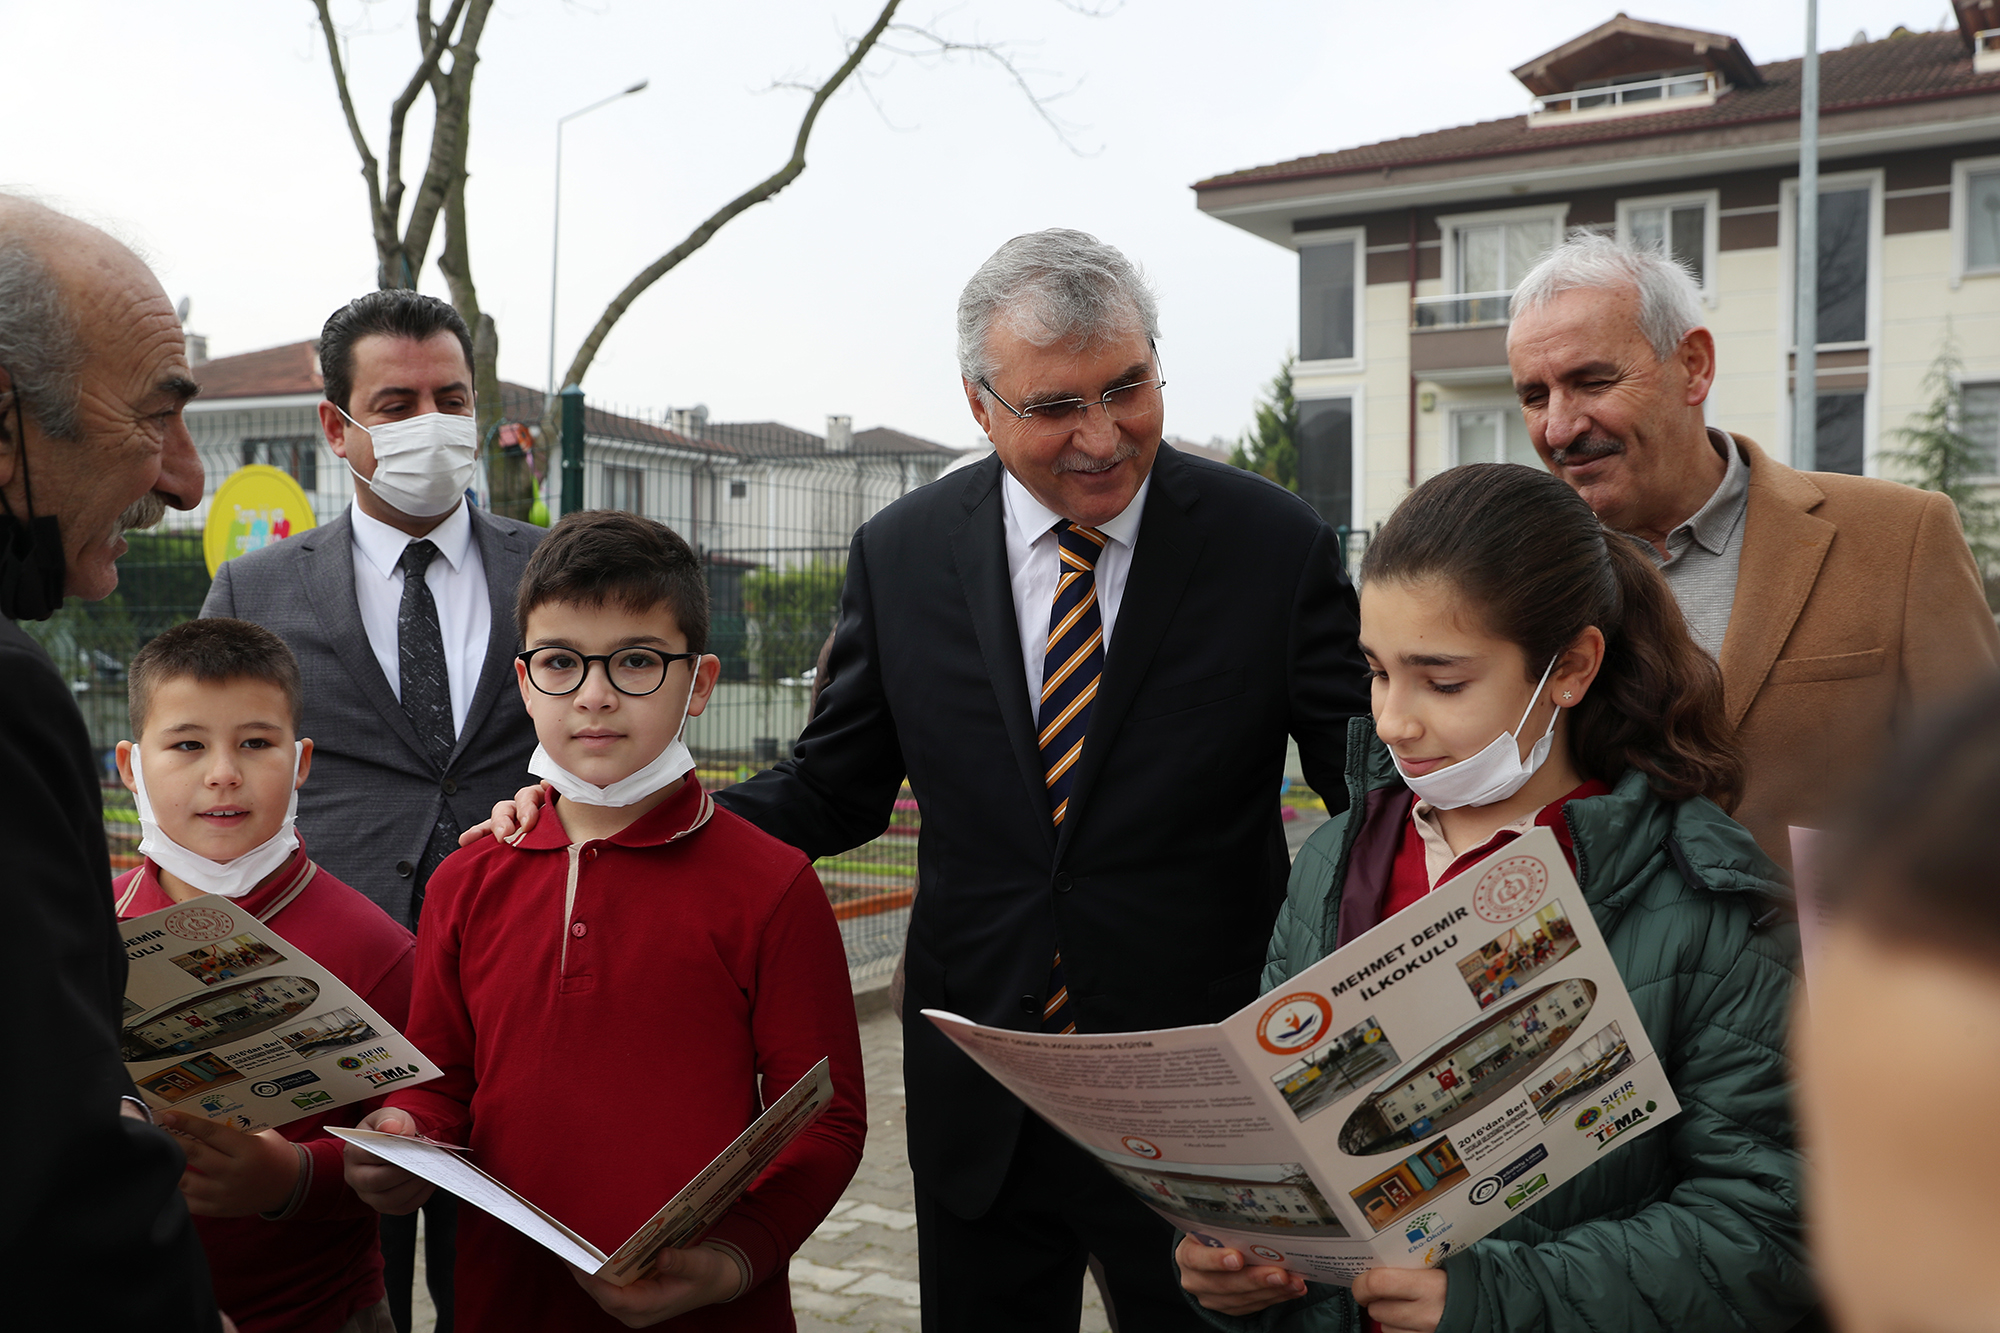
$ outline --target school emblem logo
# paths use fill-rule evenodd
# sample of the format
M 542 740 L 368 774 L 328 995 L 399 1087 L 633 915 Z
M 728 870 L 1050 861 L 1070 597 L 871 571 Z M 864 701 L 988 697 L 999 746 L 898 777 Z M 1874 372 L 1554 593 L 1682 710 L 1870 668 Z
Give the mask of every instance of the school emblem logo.
M 1324 996 L 1311 992 L 1299 992 L 1287 995 L 1275 1001 L 1262 1013 L 1257 1026 L 1258 1041 L 1265 1050 L 1275 1055 L 1286 1055 L 1307 1049 L 1328 1035 L 1331 1028 L 1332 1013 L 1330 1003 Z
M 1587 1131 L 1602 1117 L 1602 1110 L 1596 1106 L 1588 1106 L 1576 1117 L 1575 1124 L 1576 1129 L 1580 1131 Z
M 1489 869 L 1475 888 L 1473 904 L 1476 912 L 1484 919 L 1495 924 L 1505 924 L 1527 913 L 1539 904 L 1548 886 L 1548 873 L 1543 861 L 1531 856 L 1516 856 L 1504 860 Z
M 1251 1245 L 1249 1250 L 1253 1255 L 1270 1263 L 1279 1264 L 1284 1262 L 1285 1256 L 1274 1248 L 1262 1245 Z
M 1147 1160 L 1159 1160 L 1162 1156 L 1162 1152 L 1157 1146 L 1145 1139 L 1135 1135 L 1128 1135 L 1121 1138 L 1121 1145 L 1128 1151 Z
M 196 942 L 211 942 L 229 937 L 235 930 L 233 919 L 228 913 L 211 907 L 195 905 L 168 914 L 163 923 L 169 933 L 183 939 Z

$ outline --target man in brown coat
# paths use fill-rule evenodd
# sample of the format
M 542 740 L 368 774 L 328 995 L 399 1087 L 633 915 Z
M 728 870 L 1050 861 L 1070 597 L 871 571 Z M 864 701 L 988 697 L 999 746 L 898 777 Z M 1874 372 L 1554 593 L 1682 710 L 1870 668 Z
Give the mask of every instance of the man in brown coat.
M 1748 786 L 1735 815 L 1779 864 L 1790 866 L 1788 825 L 1815 826 L 1844 789 L 1871 765 L 1911 715 L 2000 669 L 2000 637 L 1951 501 L 1943 495 L 1884 480 L 1795 470 L 1772 459 L 1749 439 L 1705 426 L 1702 409 L 1715 377 L 1715 351 L 1692 280 L 1673 262 L 1599 236 L 1579 236 L 1558 247 L 1529 273 L 1514 295 L 1508 360 L 1532 440 L 1550 469 L 1574 486 L 1608 525 L 1649 543 L 1698 641 L 1721 662 L 1728 708 L 1748 758 Z

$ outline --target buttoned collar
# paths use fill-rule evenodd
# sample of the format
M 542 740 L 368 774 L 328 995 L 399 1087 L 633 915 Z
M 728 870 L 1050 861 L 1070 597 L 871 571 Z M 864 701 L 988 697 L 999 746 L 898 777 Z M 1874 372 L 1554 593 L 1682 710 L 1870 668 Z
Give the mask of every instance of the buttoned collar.
M 406 545 L 417 539 L 365 513 L 358 504 L 350 504 L 349 511 L 353 542 L 369 565 L 384 579 L 391 577 L 398 568 Z M 452 512 L 421 539 L 431 541 L 454 573 L 462 568 L 472 541 L 468 501 L 462 499 Z
M 703 827 L 714 814 L 714 801 L 690 772 L 673 795 L 615 834 L 605 838 L 587 840 L 634 848 L 664 845 L 686 837 Z M 572 838 L 555 812 L 553 789 L 543 783 L 544 802 L 534 827 L 511 844 L 517 848 L 537 850 L 563 850 L 578 840 Z
M 1021 543 L 1029 547 L 1049 533 L 1063 518 L 1042 504 L 1012 473 L 1003 466 L 1003 502 L 1007 520 Z M 1098 532 L 1130 549 L 1135 542 L 1152 477 L 1150 470 L 1128 506 L 1117 516 L 1097 526 Z
M 1716 556 L 1725 552 L 1747 508 L 1748 468 L 1734 442 L 1726 433 L 1710 428 L 1707 433 L 1711 444 L 1725 459 L 1725 474 L 1715 492 L 1697 512 L 1668 535 L 1669 550 L 1679 553 L 1692 541 Z

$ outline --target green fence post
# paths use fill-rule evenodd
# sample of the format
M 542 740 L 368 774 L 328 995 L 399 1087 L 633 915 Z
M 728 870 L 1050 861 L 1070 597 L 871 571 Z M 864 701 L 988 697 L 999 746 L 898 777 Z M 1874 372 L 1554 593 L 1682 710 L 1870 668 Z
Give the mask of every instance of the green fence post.
M 561 476 L 560 509 L 564 515 L 584 509 L 584 392 L 578 385 L 572 384 L 560 391 L 561 411 Z

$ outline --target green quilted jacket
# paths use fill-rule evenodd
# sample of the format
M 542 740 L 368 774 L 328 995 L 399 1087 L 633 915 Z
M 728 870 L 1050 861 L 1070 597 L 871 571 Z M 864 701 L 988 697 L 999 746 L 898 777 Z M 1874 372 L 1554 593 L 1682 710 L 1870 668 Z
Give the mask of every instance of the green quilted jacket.
M 1682 1106 L 1681 1114 L 1594 1165 L 1443 1265 L 1449 1280 L 1440 1333 L 1783 1330 L 1800 1321 L 1817 1299 L 1804 1255 L 1799 1196 L 1800 1163 L 1788 1098 L 1785 1034 L 1799 954 L 1796 925 L 1772 908 L 1791 899 L 1780 872 L 1743 828 L 1705 798 L 1670 804 L 1651 793 L 1642 774 L 1628 771 L 1610 794 L 1568 803 L 1563 812 L 1573 836 L 1579 884 Z M 1392 762 L 1367 718 L 1357 718 L 1349 733 L 1348 811 L 1317 830 L 1297 855 L 1262 977 L 1265 990 L 1275 988 L 1333 950 L 1347 854 L 1370 808 L 1369 795 L 1401 786 Z M 1345 1288 L 1313 1283 L 1304 1297 L 1241 1320 L 1202 1311 L 1217 1326 L 1245 1333 L 1360 1333 L 1367 1321 Z

